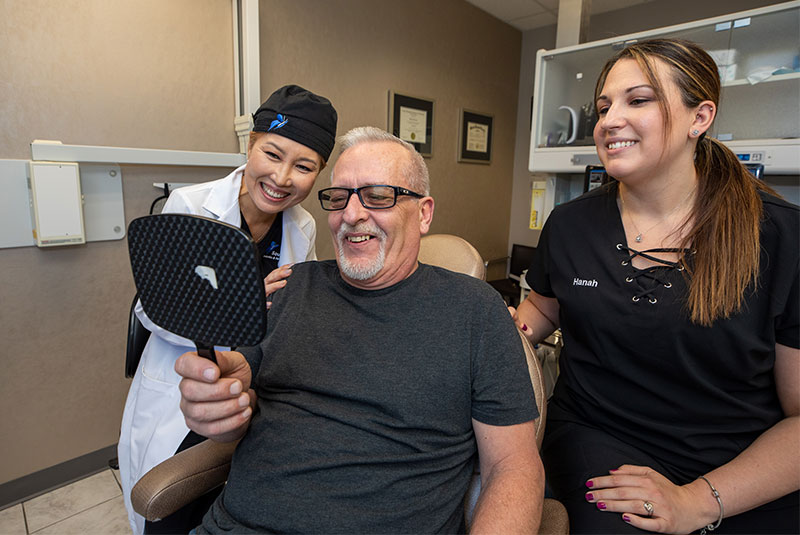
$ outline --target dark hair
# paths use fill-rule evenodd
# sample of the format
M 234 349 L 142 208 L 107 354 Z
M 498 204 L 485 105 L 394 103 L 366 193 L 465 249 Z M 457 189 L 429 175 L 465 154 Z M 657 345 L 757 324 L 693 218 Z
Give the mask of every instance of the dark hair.
M 702 134 L 697 143 L 694 163 L 698 178 L 698 191 L 692 211 L 692 217 L 687 220 L 692 226 L 683 239 L 680 248 L 693 250 L 692 261 L 688 263 L 681 252 L 689 283 L 689 293 L 686 304 L 691 321 L 709 327 L 716 319 L 729 317 L 741 308 L 745 292 L 751 283 L 756 284 L 759 268 L 760 240 L 760 225 L 763 209 L 758 190 L 774 192 L 752 176 L 731 150 L 717 140 Z M 672 123 L 663 86 L 655 74 L 654 61 L 659 60 L 670 68 L 671 79 L 679 90 L 683 104 L 688 108 L 694 108 L 704 101 L 711 101 L 718 108 L 721 86 L 717 66 L 712 57 L 695 43 L 678 39 L 653 39 L 635 43 L 620 51 L 606 63 L 597 81 L 595 92 L 595 100 L 602 90 L 609 72 L 617 61 L 628 58 L 636 61 L 653 89 L 664 120 L 665 133 L 669 132 Z

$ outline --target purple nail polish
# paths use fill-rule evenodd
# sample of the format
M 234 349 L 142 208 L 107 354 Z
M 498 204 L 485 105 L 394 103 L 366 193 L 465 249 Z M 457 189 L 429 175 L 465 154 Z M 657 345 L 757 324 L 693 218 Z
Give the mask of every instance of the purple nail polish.
M 603 502 L 597 502 L 597 505 L 598 509 L 605 510 L 607 507 L 605 503 Z
M 593 494 L 591 493 L 586 493 L 585 498 L 586 496 L 587 501 L 593 501 Z
M 592 488 L 593 486 L 593 482 L 590 480 L 586 482 L 586 486 L 589 488 Z
M 624 521 L 630 523 L 631 519 L 630 518 L 628 515 L 623 515 L 623 517 L 622 517 Z
M 527 331 L 528 329 L 527 325 L 525 324 L 523 324 L 522 329 L 523 332 Z

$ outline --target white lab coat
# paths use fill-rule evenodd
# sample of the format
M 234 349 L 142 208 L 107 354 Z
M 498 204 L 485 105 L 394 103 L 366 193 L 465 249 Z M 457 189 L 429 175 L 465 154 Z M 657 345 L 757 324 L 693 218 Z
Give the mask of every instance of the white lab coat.
M 139 301 L 134 311 L 142 323 L 152 333 L 144 350 L 129 391 L 123 415 L 118 451 L 118 456 L 123 493 L 130 524 L 134 534 L 143 534 L 144 518 L 133 511 L 130 496 L 133 485 L 151 468 L 173 455 L 189 431 L 179 407 L 180 395 L 178 388 L 180 378 L 174 370 L 175 361 L 184 352 L 196 350 L 193 342 L 157 327 L 145 314 Z M 241 217 L 238 200 L 244 165 L 225 177 L 215 181 L 180 188 L 171 194 L 162 212 L 167 213 L 185 213 L 205 216 L 240 227 Z M 316 227 L 312 215 L 298 205 L 283 211 L 281 249 L 279 265 L 316 259 L 315 247 Z

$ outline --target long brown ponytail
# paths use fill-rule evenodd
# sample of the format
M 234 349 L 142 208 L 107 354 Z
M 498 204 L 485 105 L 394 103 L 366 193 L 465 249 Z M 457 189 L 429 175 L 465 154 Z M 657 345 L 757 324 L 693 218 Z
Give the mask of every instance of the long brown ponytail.
M 702 136 L 698 142 L 695 154 L 695 167 L 698 177 L 698 192 L 692 212 L 692 227 L 685 235 L 680 248 L 693 250 L 691 262 L 682 257 L 689 280 L 689 291 L 686 304 L 690 318 L 696 324 L 709 326 L 717 319 L 729 317 L 740 309 L 748 286 L 757 282 L 760 252 L 760 225 L 763 209 L 758 190 L 772 191 L 753 177 L 729 148 L 711 137 Z M 721 87 L 717 66 L 712 58 L 699 46 L 688 41 L 675 39 L 652 39 L 631 45 L 618 53 L 603 68 L 597 82 L 595 96 L 599 95 L 609 71 L 619 59 L 632 59 L 636 61 L 654 89 L 665 123 L 665 132 L 669 131 L 671 123 L 663 88 L 654 72 L 653 59 L 660 60 L 668 65 L 685 107 L 692 108 L 707 100 L 718 106 Z

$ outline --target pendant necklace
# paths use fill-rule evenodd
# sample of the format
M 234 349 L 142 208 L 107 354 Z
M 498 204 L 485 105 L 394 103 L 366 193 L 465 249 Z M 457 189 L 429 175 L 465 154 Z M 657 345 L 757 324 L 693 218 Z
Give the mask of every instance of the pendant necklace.
M 696 184 L 689 192 L 686 197 L 671 210 L 657 221 L 656 223 L 643 232 L 641 232 L 630 214 L 628 214 L 629 219 L 633 225 L 637 234 L 634 239 L 638 244 L 642 241 L 644 234 L 649 232 L 662 223 L 670 216 L 686 203 L 696 189 Z M 624 213 L 626 213 L 624 197 L 620 188 L 619 194 Z

